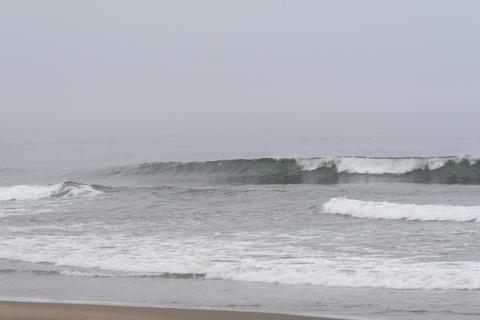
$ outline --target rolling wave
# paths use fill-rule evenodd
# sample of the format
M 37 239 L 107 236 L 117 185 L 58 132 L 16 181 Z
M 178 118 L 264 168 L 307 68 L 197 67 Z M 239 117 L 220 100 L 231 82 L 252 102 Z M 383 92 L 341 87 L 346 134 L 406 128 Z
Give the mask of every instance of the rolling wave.
M 158 162 L 146 163 L 136 166 L 110 168 L 100 173 L 107 175 L 131 175 L 149 177 L 160 177 L 165 180 L 167 179 L 222 183 L 273 184 L 299 184 L 304 183 L 319 184 L 355 182 L 397 182 L 464 184 L 480 184 L 480 158 L 466 157 L 397 158 L 341 157 L 333 158 L 317 158 L 299 159 L 287 158 L 277 159 L 271 158 L 223 160 L 200 162 Z
M 462 222 L 471 221 L 480 222 L 480 206 L 464 206 L 442 205 L 430 205 L 402 204 L 387 202 L 364 201 L 345 198 L 333 198 L 323 205 L 323 212 L 351 216 L 361 218 L 368 218 L 398 220 L 400 219 L 409 220 L 434 221 L 453 221 Z
M 99 186 L 88 185 L 75 182 L 67 181 L 68 182 L 48 185 L 20 185 L 0 187 L 0 201 L 23 200 L 37 200 L 49 198 L 63 198 L 81 195 L 85 195 L 89 194 L 92 195 L 101 193 L 101 187 Z

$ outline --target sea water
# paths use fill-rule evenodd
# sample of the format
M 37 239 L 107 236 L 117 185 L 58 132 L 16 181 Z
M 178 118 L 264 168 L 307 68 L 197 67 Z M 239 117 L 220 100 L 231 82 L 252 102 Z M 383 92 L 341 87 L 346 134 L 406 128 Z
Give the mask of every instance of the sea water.
M 478 319 L 480 313 L 480 158 L 458 153 L 408 154 L 409 147 L 398 153 L 387 150 L 362 154 L 344 141 L 340 149 L 317 153 L 310 147 L 308 154 L 283 156 L 277 152 L 188 152 L 183 149 L 158 149 L 155 142 L 67 142 L 3 142 L 0 172 L 0 295 L 4 299 L 34 299 L 160 306 L 265 311 L 358 318 L 393 319 Z M 340 156 L 340 150 L 355 150 Z

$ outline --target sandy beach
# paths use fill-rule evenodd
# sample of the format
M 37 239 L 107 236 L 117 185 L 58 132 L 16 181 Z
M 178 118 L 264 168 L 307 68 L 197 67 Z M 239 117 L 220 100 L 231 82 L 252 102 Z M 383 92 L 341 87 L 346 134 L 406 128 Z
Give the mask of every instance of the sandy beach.
M 97 305 L 75 304 L 40 303 L 21 302 L 0 302 L 0 320 L 55 320 L 82 320 L 86 319 L 97 320 L 148 320 L 152 319 L 171 320 L 227 320 L 310 320 L 330 320 L 326 318 L 265 313 L 224 311 L 210 310 L 200 310 L 142 307 L 111 306 Z

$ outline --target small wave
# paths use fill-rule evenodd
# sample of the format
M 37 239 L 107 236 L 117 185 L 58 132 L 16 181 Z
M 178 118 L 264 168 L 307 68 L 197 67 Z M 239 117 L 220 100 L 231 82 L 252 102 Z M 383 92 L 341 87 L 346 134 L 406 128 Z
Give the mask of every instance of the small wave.
M 390 219 L 395 220 L 403 219 L 408 220 L 435 221 L 453 221 L 462 222 L 473 221 L 480 222 L 480 206 L 464 206 L 442 205 L 429 205 L 407 204 L 402 204 L 387 202 L 366 201 L 344 198 L 333 198 L 323 205 L 323 211 L 327 213 L 346 215 L 361 218 Z
M 208 273 L 207 278 L 232 280 L 237 281 L 247 281 L 292 284 L 307 284 L 331 287 L 360 287 L 406 289 L 439 290 L 476 290 L 480 289 L 480 281 L 479 264 L 466 262 L 447 263 L 443 262 L 415 263 L 405 263 L 393 260 L 373 259 L 352 259 L 349 266 L 346 261 L 342 261 L 343 266 L 339 268 L 333 261 L 319 265 L 299 265 L 292 267 L 280 264 L 267 266 L 251 265 L 246 267 L 226 268 L 219 268 Z
M 49 198 L 63 198 L 89 194 L 92 195 L 101 193 L 100 187 L 83 184 L 75 182 L 68 181 L 63 183 L 48 185 L 19 185 L 3 187 L 0 187 L 0 201 L 23 200 L 37 200 Z
M 272 184 L 299 184 L 303 183 L 316 184 L 355 182 L 392 182 L 443 183 L 480 184 L 480 159 L 468 156 L 464 157 L 397 158 L 344 157 L 324 158 L 303 158 L 293 159 L 289 158 L 277 159 L 272 158 L 223 160 L 200 162 L 160 162 L 146 163 L 136 166 L 110 168 L 100 172 L 104 175 L 129 175 L 152 178 L 159 177 L 164 181 L 169 179 L 221 183 Z
M 249 247 L 233 247 L 227 250 L 220 242 L 217 246 L 211 246 L 199 239 L 186 249 L 184 241 L 167 244 L 171 249 L 157 250 L 151 248 L 161 247 L 153 243 L 150 237 L 136 238 L 134 242 L 125 242 L 125 236 L 107 240 L 115 243 L 118 247 L 103 251 L 98 246 L 104 244 L 106 239 L 98 238 L 88 242 L 85 236 L 74 241 L 61 237 L 42 237 L 40 243 L 38 239 L 26 238 L 4 239 L 4 245 L 0 247 L 0 258 L 14 261 L 47 264 L 62 275 L 76 277 L 146 277 L 194 279 L 213 279 L 291 284 L 307 284 L 334 287 L 377 287 L 401 289 L 421 289 L 428 290 L 439 289 L 480 290 L 480 262 L 472 261 L 422 261 L 423 257 L 394 258 L 378 256 L 365 256 L 340 254 L 336 257 L 324 256 L 321 250 L 298 252 L 291 256 L 287 261 L 274 251 L 267 252 L 263 259 L 253 259 L 249 256 L 241 256 L 236 252 Z M 220 252 L 223 257 L 216 256 Z M 199 246 L 204 249 L 198 251 Z
M 147 278 L 188 279 L 202 280 L 206 279 L 240 281 L 288 284 L 306 284 L 330 287 L 360 287 L 406 289 L 439 290 L 439 289 L 476 290 L 480 289 L 480 275 L 478 271 L 478 263 L 463 262 L 449 263 L 444 262 L 406 263 L 396 260 L 370 259 L 365 258 L 342 261 L 342 268 L 335 261 L 319 259 L 318 261 L 295 265 L 284 265 L 277 263 L 270 263 L 264 264 L 247 262 L 233 265 L 214 265 L 206 268 L 205 273 L 184 273 L 166 272 L 162 273 L 146 272 L 132 272 L 84 271 L 65 270 L 60 272 L 61 275 L 77 277 Z
M 359 287 L 405 289 L 438 290 L 480 290 L 480 264 L 476 262 L 459 261 L 451 262 L 428 262 L 408 261 L 400 259 L 356 257 L 342 257 L 338 259 L 327 259 L 319 257 L 299 257 L 286 264 L 274 259 L 262 261 L 245 260 L 227 263 L 214 262 L 205 260 L 192 264 L 191 258 L 183 258 L 174 262 L 168 261 L 167 257 L 153 261 L 150 256 L 138 257 L 114 256 L 114 261 L 99 257 L 86 256 L 69 259 L 69 263 L 59 255 L 55 258 L 50 256 L 47 260 L 57 266 L 79 268 L 83 269 L 65 269 L 50 273 L 74 277 L 142 278 L 195 279 L 201 280 L 206 279 L 288 284 L 306 284 L 330 287 Z M 19 260 L 39 263 L 39 256 L 23 256 Z M 11 254 L 19 256 L 16 252 Z M 69 256 L 66 252 L 63 256 Z

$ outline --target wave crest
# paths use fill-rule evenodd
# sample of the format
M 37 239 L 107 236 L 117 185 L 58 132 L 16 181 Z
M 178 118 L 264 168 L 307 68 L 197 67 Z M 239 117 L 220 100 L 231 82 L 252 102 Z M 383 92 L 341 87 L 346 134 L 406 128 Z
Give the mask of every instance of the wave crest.
M 21 200 L 38 200 L 48 198 L 63 198 L 89 194 L 97 194 L 101 193 L 98 186 L 93 186 L 75 182 L 67 181 L 67 182 L 49 185 L 19 185 L 0 187 L 0 201 Z
M 366 174 L 375 175 L 388 174 L 399 175 L 418 170 L 436 170 L 448 164 L 454 165 L 458 165 L 463 162 L 471 166 L 475 165 L 479 159 L 470 157 L 443 157 L 421 158 L 381 158 L 359 157 L 339 157 L 335 158 L 322 158 L 298 159 L 297 162 L 303 170 L 312 171 L 324 167 L 336 168 L 336 171 L 340 173 L 342 172 L 358 174 Z
M 344 198 L 333 198 L 323 205 L 323 211 L 327 213 L 346 215 L 361 218 L 390 219 L 395 220 L 403 219 L 408 220 L 435 221 L 456 221 L 460 222 L 473 221 L 480 222 L 480 206 L 463 206 L 441 205 L 430 205 L 402 204 L 387 202 L 366 201 Z

